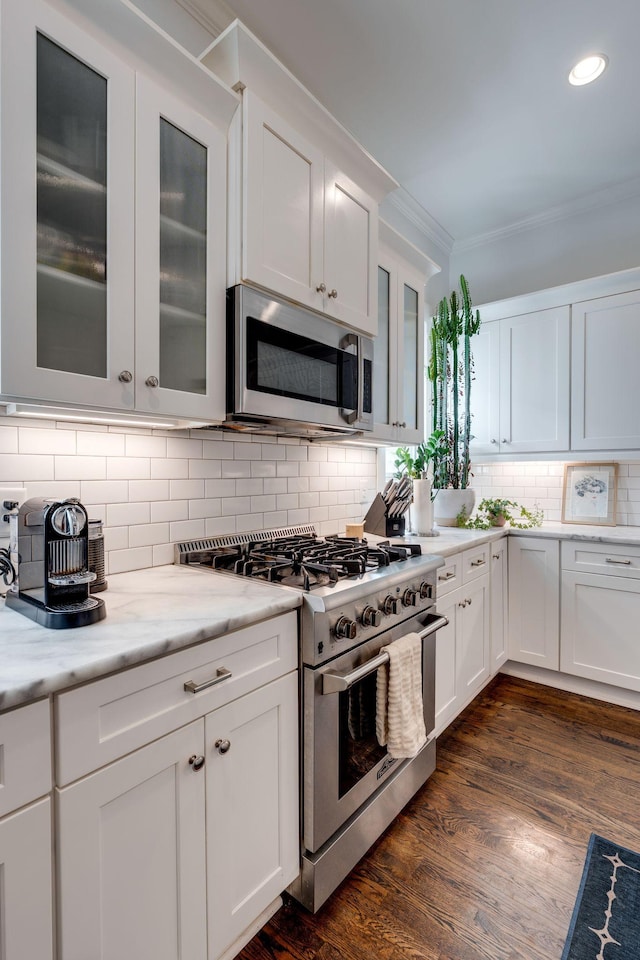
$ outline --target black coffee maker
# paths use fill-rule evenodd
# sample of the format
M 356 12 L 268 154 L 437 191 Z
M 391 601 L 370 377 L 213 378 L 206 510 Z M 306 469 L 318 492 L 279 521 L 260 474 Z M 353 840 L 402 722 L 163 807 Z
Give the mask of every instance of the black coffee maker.
M 88 625 L 103 619 L 107 615 L 103 599 L 90 596 L 90 584 L 96 577 L 95 572 L 90 571 L 88 546 L 89 524 L 86 510 L 77 499 L 58 500 L 33 498 L 22 504 L 17 515 L 11 519 L 14 524 L 11 537 L 13 558 L 17 557 L 17 577 L 6 596 L 6 605 L 44 626 L 51 628 L 68 628 Z

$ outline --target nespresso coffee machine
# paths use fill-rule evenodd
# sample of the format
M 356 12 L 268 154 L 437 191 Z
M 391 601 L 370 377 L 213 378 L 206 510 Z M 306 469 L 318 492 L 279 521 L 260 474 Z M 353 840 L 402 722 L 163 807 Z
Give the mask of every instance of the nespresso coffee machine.
M 6 605 L 44 626 L 51 628 L 68 628 L 88 625 L 103 619 L 106 615 L 104 600 L 90 596 L 90 583 L 96 579 L 96 573 L 89 569 L 89 523 L 86 510 L 77 499 L 58 500 L 33 498 L 22 504 L 16 517 L 11 519 L 16 523 L 12 535 L 12 554 L 17 571 L 17 578 L 7 594 Z

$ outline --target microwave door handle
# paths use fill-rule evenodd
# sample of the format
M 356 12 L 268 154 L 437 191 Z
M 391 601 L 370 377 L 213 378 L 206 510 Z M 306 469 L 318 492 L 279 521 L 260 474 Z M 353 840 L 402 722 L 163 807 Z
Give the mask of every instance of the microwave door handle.
M 346 691 L 355 684 L 377 670 L 381 666 L 388 662 L 390 656 L 384 651 L 355 669 L 344 674 L 325 673 L 322 677 L 323 683 L 322 694 L 328 694 Z M 450 622 L 446 616 L 439 616 L 418 634 L 422 641 Z
M 354 333 L 350 332 L 342 337 L 339 343 L 339 349 L 345 352 L 351 347 L 355 347 L 355 353 L 351 355 L 356 357 L 356 383 L 355 387 L 356 399 L 356 404 L 355 408 L 340 408 L 340 415 L 347 424 L 351 425 L 357 422 L 361 419 L 360 411 L 361 401 L 361 373 L 360 369 L 361 361 L 361 354 L 360 337 Z

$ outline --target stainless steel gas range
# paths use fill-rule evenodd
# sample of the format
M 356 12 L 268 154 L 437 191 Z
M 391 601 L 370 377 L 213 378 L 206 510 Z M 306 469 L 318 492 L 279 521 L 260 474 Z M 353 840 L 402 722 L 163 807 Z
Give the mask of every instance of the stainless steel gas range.
M 301 874 L 289 892 L 315 913 L 435 769 L 434 717 L 435 713 L 435 633 L 448 621 L 435 613 L 436 571 L 445 561 L 440 557 L 422 554 L 419 544 L 373 543 L 341 537 L 318 537 L 313 526 L 303 526 L 204 539 L 175 545 L 175 563 L 193 564 L 226 574 L 253 577 L 302 593 L 300 629 L 302 802 L 301 809 Z M 422 687 L 427 743 L 414 758 L 394 760 L 376 740 L 376 680 L 378 667 L 389 657 L 382 648 L 403 635 L 416 632 L 422 637 Z

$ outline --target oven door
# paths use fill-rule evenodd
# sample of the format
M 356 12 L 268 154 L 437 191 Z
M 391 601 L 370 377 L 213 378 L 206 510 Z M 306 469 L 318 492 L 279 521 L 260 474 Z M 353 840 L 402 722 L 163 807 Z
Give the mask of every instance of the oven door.
M 391 774 L 410 761 L 392 759 L 376 739 L 376 691 L 377 669 L 388 658 L 379 652 L 383 646 L 413 631 L 422 636 L 422 675 L 425 724 L 429 740 L 435 724 L 435 632 L 449 621 L 433 613 L 423 612 L 383 633 L 315 670 L 305 666 L 303 678 L 304 720 L 303 842 L 306 850 L 315 852 L 369 799 Z
M 313 424 L 347 432 L 373 429 L 372 392 L 373 346 L 372 341 L 329 319 L 246 286 L 240 285 L 229 290 L 229 334 L 233 339 L 233 369 L 228 371 L 230 387 L 228 393 L 229 415 Z

